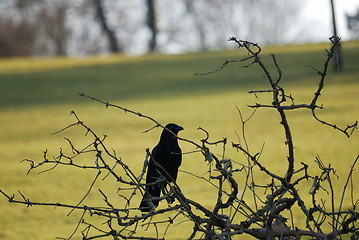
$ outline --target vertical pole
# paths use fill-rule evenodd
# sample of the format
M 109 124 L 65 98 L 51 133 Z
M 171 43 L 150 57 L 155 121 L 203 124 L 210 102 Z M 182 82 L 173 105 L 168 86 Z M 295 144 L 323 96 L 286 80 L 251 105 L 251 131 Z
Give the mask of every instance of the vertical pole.
M 337 37 L 337 31 L 336 24 L 335 11 L 334 4 L 334 0 L 330 0 L 331 6 L 332 21 L 333 31 L 333 35 Z
M 341 49 L 339 48 L 338 47 L 335 53 L 336 54 L 337 54 L 334 58 L 334 70 L 338 72 L 341 71 L 342 71 L 342 58 Z M 338 37 L 336 23 L 335 13 L 334 0 L 330 0 L 331 7 L 332 21 L 333 32 L 333 36 Z

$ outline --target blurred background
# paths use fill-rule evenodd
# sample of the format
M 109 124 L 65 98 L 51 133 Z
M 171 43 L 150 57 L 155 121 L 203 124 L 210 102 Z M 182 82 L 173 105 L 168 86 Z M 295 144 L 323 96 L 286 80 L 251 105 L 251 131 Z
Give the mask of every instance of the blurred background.
M 238 142 L 242 131 L 237 106 L 247 118 L 253 111 L 246 106 L 257 103 L 272 103 L 269 95 L 252 96 L 248 91 L 268 88 L 268 83 L 256 66 L 244 69 L 242 63 L 228 64 L 226 68 L 215 74 L 200 76 L 194 73 L 204 73 L 217 69 L 225 60 L 247 58 L 247 52 L 226 40 L 231 36 L 258 43 L 262 47 L 261 58 L 276 79 L 278 73 L 269 54 L 274 53 L 283 72 L 282 85 L 297 103 L 310 103 L 320 78 L 316 71 L 306 65 L 321 70 L 327 55 L 324 49 L 330 49 L 329 36 L 337 35 L 343 39 L 340 72 L 334 64 L 330 68 L 319 104 L 326 106 L 319 114 L 324 120 L 342 127 L 359 119 L 358 69 L 359 55 L 359 0 L 83 0 L 0 0 L 0 190 L 20 198 L 19 191 L 32 201 L 45 202 L 60 202 L 76 205 L 82 199 L 97 172 L 58 166 L 55 170 L 37 174 L 52 166 L 45 167 L 26 175 L 30 165 L 20 160 L 30 159 L 37 163 L 43 160 L 43 151 L 48 150 L 49 159 L 58 156 L 60 149 L 71 156 L 71 150 L 64 138 L 70 138 L 79 150 L 93 142 L 82 129 L 73 128 L 55 135 L 50 134 L 76 122 L 69 114 L 72 110 L 99 135 L 106 134 L 108 148 L 113 149 L 136 174 L 141 172 L 146 148 L 152 148 L 157 143 L 160 130 L 144 131 L 154 126 L 151 122 L 124 112 L 106 108 L 96 102 L 77 96 L 82 93 L 149 115 L 162 123 L 174 122 L 184 127 L 181 137 L 200 142 L 204 134 L 196 129 L 202 127 L 211 133 L 211 142 L 227 137 L 229 142 Z M 344 176 L 358 154 L 359 138 L 357 130 L 349 140 L 345 135 L 314 121 L 309 111 L 290 111 L 288 114 L 294 137 L 297 162 L 304 162 L 317 170 L 314 160 L 317 155 L 337 170 L 338 176 Z M 0 195 L 0 240 L 53 239 L 57 236 L 68 238 L 74 231 L 82 214 L 75 212 L 69 216 L 69 210 L 9 204 L 6 198 Z M 283 132 L 275 111 L 260 110 L 256 112 L 246 129 L 248 143 L 252 152 L 260 152 L 264 146 L 261 163 L 277 172 L 284 171 L 283 164 L 286 160 Z M 199 154 L 185 154 L 177 182 L 185 195 L 211 209 L 216 198 L 216 188 L 184 172 L 190 172 L 204 177 L 209 166 Z M 98 181 L 83 205 L 104 204 L 103 197 L 96 191 L 99 187 L 112 196 L 114 206 L 121 208 L 124 202 L 117 194 L 118 183 Z M 191 229 L 177 224 L 167 232 L 168 239 L 183 239 L 184 232 Z M 245 163 L 246 159 L 228 146 L 226 153 L 237 164 Z M 196 152 L 192 145 L 180 142 L 183 152 Z M 342 177 L 334 186 L 341 191 L 346 177 Z M 137 195 L 130 204 L 137 208 L 141 196 Z M 76 160 L 81 164 L 92 161 L 92 157 Z M 103 219 L 86 218 L 102 226 Z M 217 146 L 214 152 L 222 156 L 222 146 Z M 268 177 L 258 178 L 259 183 L 267 184 Z M 359 182 L 359 174 L 353 174 L 353 183 Z M 298 211 L 294 217 L 305 224 Z M 79 239 L 81 226 L 73 239 Z M 148 234 L 153 234 L 158 229 L 150 229 Z M 304 186 L 303 194 L 310 198 Z
M 359 38 L 359 0 L 343 0 L 339 1 L 321 0 L 312 1 L 308 0 L 297 1 L 293 0 L 273 0 L 269 1 L 263 0 L 170 0 L 115 0 L 1 0 L 0 5 L 0 57 L 19 56 L 82 56 L 117 52 L 129 54 L 141 54 L 155 51 L 163 53 L 179 53 L 203 50 L 214 50 L 227 48 L 226 37 L 234 35 L 238 38 L 256 42 L 262 45 L 267 44 L 289 44 L 327 41 L 328 37 L 333 35 L 332 3 L 335 11 L 337 34 L 344 40 L 350 40 Z

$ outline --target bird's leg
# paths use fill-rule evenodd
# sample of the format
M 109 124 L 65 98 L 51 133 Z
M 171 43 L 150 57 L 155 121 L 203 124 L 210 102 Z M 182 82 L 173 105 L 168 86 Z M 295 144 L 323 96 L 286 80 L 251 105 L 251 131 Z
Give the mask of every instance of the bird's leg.
M 168 203 L 171 203 L 169 197 L 169 193 L 168 195 L 169 192 L 166 187 L 167 185 L 167 183 L 164 183 L 161 189 L 163 196 L 166 196 L 166 199 Z
M 172 204 L 175 200 L 175 196 L 173 192 L 172 194 L 167 197 L 169 198 L 166 198 L 167 202 L 170 204 Z
M 168 204 L 172 204 L 175 200 L 175 194 L 172 190 L 172 189 L 171 187 L 169 191 L 166 187 L 165 185 L 162 189 L 162 193 L 164 196 L 168 196 L 166 198 L 166 202 L 167 200 Z

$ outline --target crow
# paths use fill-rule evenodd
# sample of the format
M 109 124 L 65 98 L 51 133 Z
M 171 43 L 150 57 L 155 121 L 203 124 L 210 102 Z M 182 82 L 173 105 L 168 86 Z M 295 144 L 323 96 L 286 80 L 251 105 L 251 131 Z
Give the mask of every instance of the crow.
M 166 125 L 161 134 L 159 142 L 153 149 L 150 158 L 147 172 L 146 181 L 146 191 L 140 204 L 139 209 L 143 212 L 149 212 L 153 207 L 157 207 L 159 203 L 159 199 L 152 199 L 155 198 L 159 198 L 161 190 L 164 191 L 167 183 L 170 182 L 176 181 L 179 168 L 182 160 L 181 149 L 178 144 L 177 135 L 179 131 L 183 130 L 183 127 L 177 125 L 172 123 Z M 153 206 L 150 205 L 152 201 Z

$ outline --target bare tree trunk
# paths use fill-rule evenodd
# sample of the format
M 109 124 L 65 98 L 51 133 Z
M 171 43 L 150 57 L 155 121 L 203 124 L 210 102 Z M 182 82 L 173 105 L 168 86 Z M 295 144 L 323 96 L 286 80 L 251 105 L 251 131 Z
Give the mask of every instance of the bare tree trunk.
M 157 49 L 157 32 L 156 17 L 155 4 L 155 0 L 146 0 L 147 10 L 148 8 L 147 15 L 147 23 L 148 27 L 150 30 L 152 35 L 149 42 L 149 52 L 155 52 Z
M 69 31 L 66 26 L 66 11 L 68 7 L 69 6 L 65 3 L 56 8 L 53 18 L 54 24 L 53 28 L 48 31 L 52 33 L 50 36 L 52 39 L 55 45 L 55 54 L 58 56 L 66 56 L 67 54 L 67 41 L 69 33 Z
M 203 50 L 207 50 L 208 48 L 206 40 L 205 28 L 204 26 L 206 23 L 205 19 L 201 19 L 201 17 L 197 12 L 196 14 L 196 9 L 194 5 L 196 3 L 192 0 L 186 0 L 185 2 L 185 6 L 187 11 L 193 18 L 194 24 L 196 28 L 199 39 L 200 45 L 200 49 Z
M 112 53 L 122 52 L 122 50 L 119 46 L 115 33 L 108 25 L 107 21 L 103 7 L 102 2 L 102 0 L 93 0 L 96 9 L 97 15 L 97 17 L 103 31 L 104 31 L 108 38 L 110 50 Z

